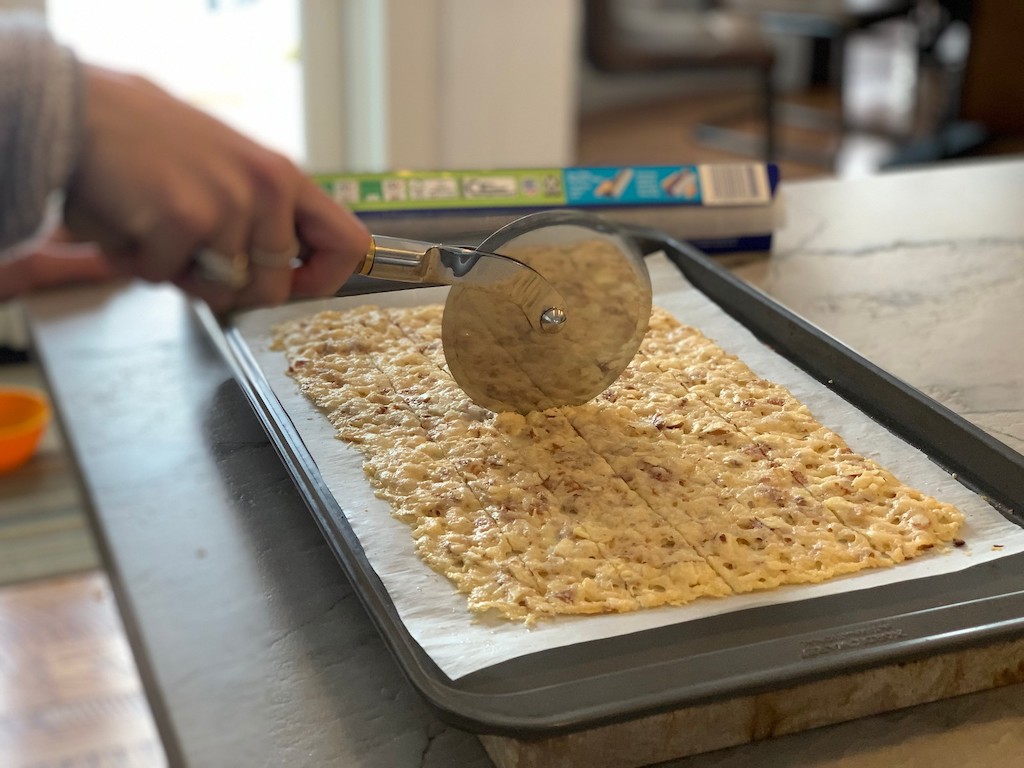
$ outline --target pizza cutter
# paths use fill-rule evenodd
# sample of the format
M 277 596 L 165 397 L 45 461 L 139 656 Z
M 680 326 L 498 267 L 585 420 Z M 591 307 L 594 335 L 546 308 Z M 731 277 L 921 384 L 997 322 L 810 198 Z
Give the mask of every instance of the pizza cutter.
M 399 282 L 451 285 L 442 316 L 442 344 L 449 370 L 461 388 L 478 404 L 495 411 L 525 412 L 588 402 L 606 389 L 633 359 L 648 325 L 651 307 L 651 281 L 639 248 L 611 223 L 595 215 L 574 211 L 547 211 L 527 215 L 501 228 L 474 249 L 376 235 L 358 274 Z

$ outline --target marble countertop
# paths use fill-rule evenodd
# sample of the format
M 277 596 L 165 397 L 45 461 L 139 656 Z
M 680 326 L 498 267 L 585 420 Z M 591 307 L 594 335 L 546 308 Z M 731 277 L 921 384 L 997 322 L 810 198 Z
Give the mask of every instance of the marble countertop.
M 735 265 L 734 272 L 896 376 L 902 378 L 1020 452 L 1024 452 L 1024 210 L 1024 161 L 964 165 L 838 182 L 813 181 L 794 184 L 784 191 L 787 222 L 777 238 L 771 258 Z
M 783 187 L 787 218 L 769 258 L 733 257 L 732 271 L 901 379 L 915 386 L 1019 452 L 1024 449 L 1024 160 L 1008 162 L 961 164 L 848 181 L 805 181 Z M 1024 753 L 1024 687 L 1014 685 L 681 760 L 678 768 L 728 768 L 753 765 L 864 768 L 879 766 L 1009 766 Z
M 91 287 L 40 294 L 25 303 L 31 329 L 92 508 L 93 522 L 162 737 L 173 765 L 487 766 L 490 762 L 476 737 L 440 723 L 404 680 L 367 618 L 225 364 L 179 295 L 171 288 L 134 284 Z M 799 182 L 782 186 L 787 219 L 770 256 L 733 257 L 730 266 L 738 274 L 888 370 L 925 391 L 1017 450 L 1024 450 L 1024 301 L 1024 220 L 1019 203 L 1024 180 L 1023 160 L 943 167 L 852 181 Z M 1001 765 L 1008 755 L 1024 754 L 1024 690 L 1013 686 L 676 761 L 685 767 L 758 765 L 854 768 L 883 765 Z

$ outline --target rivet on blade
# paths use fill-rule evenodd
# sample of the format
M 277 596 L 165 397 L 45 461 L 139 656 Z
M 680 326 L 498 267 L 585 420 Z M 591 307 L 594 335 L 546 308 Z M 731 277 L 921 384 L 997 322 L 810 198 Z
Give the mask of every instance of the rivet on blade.
M 567 319 L 567 315 L 563 308 L 557 307 L 552 307 L 545 310 L 541 315 L 540 321 L 541 329 L 546 332 L 558 332 Z

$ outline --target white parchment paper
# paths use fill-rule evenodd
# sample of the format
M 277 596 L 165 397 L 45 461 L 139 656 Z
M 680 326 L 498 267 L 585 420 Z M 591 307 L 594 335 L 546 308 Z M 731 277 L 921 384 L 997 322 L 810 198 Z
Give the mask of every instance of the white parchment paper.
M 967 489 L 916 449 L 905 443 L 764 345 L 687 282 L 665 257 L 648 257 L 656 304 L 710 337 L 727 351 L 735 354 L 761 376 L 781 384 L 809 406 L 820 422 L 841 434 L 854 450 L 877 461 L 910 485 L 960 508 L 967 518 L 961 534 L 967 545 L 886 569 L 874 569 L 816 585 L 790 586 L 762 593 L 701 600 L 683 607 L 654 609 L 625 614 L 543 620 L 531 629 L 503 619 L 474 617 L 467 609 L 465 600 L 446 579 L 425 566 L 414 551 L 409 527 L 391 517 L 389 505 L 375 497 L 362 471 L 362 458 L 358 451 L 337 439 L 327 419 L 307 400 L 287 374 L 284 355 L 269 348 L 272 327 L 281 321 L 327 309 L 369 303 L 388 306 L 408 306 L 443 302 L 446 289 L 431 288 L 313 301 L 241 313 L 234 321 L 273 390 L 289 416 L 330 491 L 340 503 L 371 564 L 383 582 L 412 636 L 452 680 L 502 661 L 546 649 L 693 620 L 717 614 L 835 594 L 965 569 L 997 558 L 1024 551 L 1024 529 L 1007 520 L 978 495 Z

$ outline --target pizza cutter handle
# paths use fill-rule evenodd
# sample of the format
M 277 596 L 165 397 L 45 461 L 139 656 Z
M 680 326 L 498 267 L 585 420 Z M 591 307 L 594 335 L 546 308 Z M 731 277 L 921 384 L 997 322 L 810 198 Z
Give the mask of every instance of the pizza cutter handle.
M 543 276 L 521 261 L 494 253 L 387 236 L 373 235 L 371 245 L 357 273 L 370 278 L 429 285 L 466 285 L 496 292 L 510 299 L 520 307 L 534 329 L 544 332 L 559 331 L 567 318 L 564 298 Z

